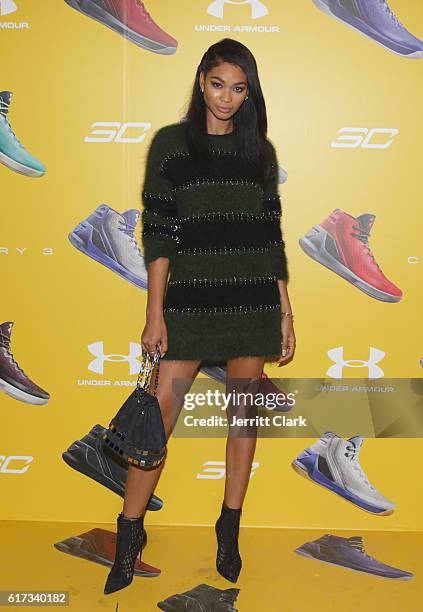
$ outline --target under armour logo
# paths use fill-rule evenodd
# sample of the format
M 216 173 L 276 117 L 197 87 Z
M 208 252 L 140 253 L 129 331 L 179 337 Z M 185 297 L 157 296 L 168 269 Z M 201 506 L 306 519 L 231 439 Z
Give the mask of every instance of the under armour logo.
M 17 11 L 17 6 L 14 0 L 0 0 L 0 15 L 6 15 L 13 12 Z
M 355 359 L 347 360 L 344 359 L 344 347 L 342 346 L 329 350 L 327 353 L 331 360 L 335 362 L 335 365 L 330 366 L 327 371 L 327 375 L 333 378 L 342 378 L 343 369 L 345 366 L 352 367 L 368 367 L 368 378 L 379 378 L 384 376 L 384 371 L 376 364 L 385 357 L 386 352 L 370 346 L 369 353 L 369 357 L 368 361 Z
M 224 15 L 224 8 L 226 4 L 239 5 L 245 4 L 250 5 L 251 9 L 251 19 L 257 19 L 264 16 L 269 12 L 267 8 L 261 0 L 215 0 L 207 7 L 207 13 L 215 17 L 223 19 Z
M 142 353 L 142 349 L 140 343 L 129 342 L 129 355 L 115 354 L 104 354 L 104 345 L 103 341 L 99 341 L 88 345 L 89 352 L 96 357 L 96 358 L 89 363 L 88 369 L 99 374 L 104 374 L 104 361 L 119 362 L 127 361 L 129 365 L 129 373 L 130 375 L 139 373 L 141 366 L 141 362 L 137 359 Z

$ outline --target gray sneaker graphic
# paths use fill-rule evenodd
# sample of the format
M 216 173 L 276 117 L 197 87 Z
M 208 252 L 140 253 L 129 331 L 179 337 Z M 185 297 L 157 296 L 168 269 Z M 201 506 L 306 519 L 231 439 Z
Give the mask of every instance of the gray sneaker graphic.
M 38 405 L 46 404 L 50 398 L 50 394 L 34 383 L 20 367 L 13 357 L 10 346 L 12 330 L 14 323 L 9 321 L 0 324 L 0 389 L 12 398 L 29 404 Z
M 327 534 L 316 540 L 311 542 L 307 542 L 295 550 L 296 553 L 302 556 L 362 572 L 389 579 L 404 580 L 408 580 L 414 577 L 412 573 L 395 568 L 375 559 L 366 553 L 363 542 L 363 538 L 359 536 L 347 538 L 340 537 Z

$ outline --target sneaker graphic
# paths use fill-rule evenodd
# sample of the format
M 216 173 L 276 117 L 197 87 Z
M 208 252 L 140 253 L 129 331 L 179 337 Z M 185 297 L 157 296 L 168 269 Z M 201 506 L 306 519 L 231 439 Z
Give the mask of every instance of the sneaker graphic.
M 279 184 L 282 184 L 286 182 L 288 178 L 288 174 L 286 170 L 283 167 L 279 166 L 278 171 L 278 180 Z
M 45 165 L 29 153 L 17 138 L 12 129 L 8 119 L 8 114 L 12 97 L 12 92 L 6 91 L 0 92 L 0 162 L 15 172 L 31 177 L 39 177 L 44 175 L 46 171 Z
M 342 22 L 373 40 L 387 49 L 401 56 L 411 58 L 423 58 L 423 41 L 411 34 L 399 21 L 388 4 L 387 0 L 313 0 L 315 6 L 328 15 Z
M 62 455 L 63 460 L 72 468 L 101 484 L 119 496 L 124 497 L 128 468 L 128 464 L 113 453 L 110 452 L 103 442 L 102 436 L 106 429 L 98 423 L 90 430 L 88 434 L 73 443 L 69 447 Z M 151 511 L 156 511 L 161 509 L 163 505 L 163 501 L 155 495 L 152 494 L 146 508 Z
M 67 4 L 78 11 L 108 27 L 140 47 L 159 54 L 170 55 L 176 52 L 178 43 L 176 39 L 169 35 L 154 22 L 141 0 L 64 0 Z
M 139 210 L 131 209 L 123 213 L 119 213 L 105 204 L 101 204 L 88 218 L 78 224 L 68 236 L 70 241 L 76 248 L 96 261 L 102 264 L 118 274 L 131 283 L 142 289 L 147 289 L 147 273 L 142 255 L 134 236 L 134 232 L 139 218 Z
M 193 612 L 238 612 L 234 605 L 241 589 L 231 588 L 222 590 L 206 584 L 201 584 L 183 593 L 178 593 L 168 597 L 164 600 L 157 603 L 158 608 L 167 612 L 172 612 L 182 610 Z
M 207 9 L 207 13 L 215 17 L 222 19 L 224 18 L 224 11 L 225 5 L 250 5 L 251 19 L 257 19 L 263 17 L 269 13 L 269 11 L 265 5 L 261 0 L 213 0 L 209 5 Z
M 305 253 L 346 280 L 371 297 L 386 302 L 397 302 L 401 300 L 403 293 L 398 287 L 388 280 L 382 271 L 371 252 L 368 241 L 375 216 L 371 214 L 363 214 L 355 218 L 339 209 L 335 209 L 323 222 L 312 227 L 306 235 L 299 240 L 299 244 Z
M 368 480 L 359 462 L 359 454 L 364 439 L 360 436 L 355 436 L 345 440 L 331 432 L 326 432 L 315 444 L 305 450 L 292 462 L 292 466 L 296 472 L 335 493 L 362 509 L 368 512 L 379 515 L 391 515 L 395 509 L 395 505 L 380 494 Z
M 304 544 L 294 551 L 301 556 L 361 572 L 385 578 L 399 580 L 409 580 L 414 577 L 412 573 L 395 568 L 375 559 L 366 553 L 362 537 L 358 536 L 347 538 L 340 537 L 327 534 L 318 539 Z
M 46 405 L 50 398 L 49 393 L 44 390 L 33 382 L 30 379 L 14 359 L 10 346 L 12 332 L 14 323 L 12 322 L 5 322 L 0 325 L 0 389 L 13 398 L 26 403 L 34 405 Z
M 116 552 L 116 533 L 111 532 L 100 528 L 95 528 L 77 536 L 73 536 L 54 544 L 54 547 L 59 551 L 109 567 L 113 565 Z M 137 558 L 135 562 L 135 568 L 134 575 L 142 577 L 154 577 L 160 575 L 161 570 L 149 565 Z M 144 538 L 142 548 L 143 551 L 147 541 L 147 535 L 144 528 Z
M 3 16 L 14 12 L 17 11 L 17 6 L 14 0 L 0 0 L 0 15 Z

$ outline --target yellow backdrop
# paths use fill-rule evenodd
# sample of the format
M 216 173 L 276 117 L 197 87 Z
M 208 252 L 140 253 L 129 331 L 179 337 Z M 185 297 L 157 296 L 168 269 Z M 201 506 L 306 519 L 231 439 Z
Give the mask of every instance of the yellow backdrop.
M 1 519 L 113 522 L 122 500 L 66 466 L 60 453 L 97 423 L 106 425 L 128 394 L 128 387 L 113 385 L 117 381 L 136 381 L 123 357 L 105 362 L 102 374 L 87 369 L 93 358 L 87 345 L 102 341 L 105 355 L 128 355 L 130 342 L 138 343 L 145 318 L 146 293 L 74 249 L 67 234 L 103 202 L 120 212 L 138 207 L 148 145 L 157 128 L 182 118 L 198 62 L 207 47 L 226 35 L 244 42 L 256 56 L 268 110 L 269 133 L 289 180 L 279 186 L 283 205 L 283 226 L 291 275 L 289 290 L 296 317 L 297 350 L 294 361 L 283 369 L 283 377 L 325 377 L 331 362 L 326 351 L 343 345 L 346 359 L 367 360 L 371 346 L 386 352 L 380 364 L 386 377 L 421 377 L 421 311 L 421 155 L 422 61 L 397 56 L 317 10 L 312 1 L 267 0 L 268 15 L 252 20 L 249 3 L 225 5 L 223 19 L 207 14 L 208 1 L 149 1 L 145 4 L 157 23 L 179 41 L 176 54 L 160 55 L 145 51 L 58 0 L 16 0 L 17 11 L 0 18 L 0 22 L 28 23 L 28 27 L 1 29 L 2 63 L 0 88 L 14 92 L 9 121 L 27 148 L 47 165 L 43 178 L 26 178 L 0 165 L 2 221 L 0 231 L 2 296 L 0 321 L 14 321 L 12 353 L 28 375 L 52 395 L 46 406 L 32 406 L 1 394 L 1 461 L 10 467 L 0 472 Z M 369 529 L 421 529 L 423 492 L 420 475 L 423 446 L 420 439 L 366 439 L 361 462 L 370 479 L 382 493 L 397 503 L 397 511 L 390 517 L 372 517 L 300 478 L 290 468 L 290 461 L 313 440 L 299 439 L 259 440 L 254 473 L 244 508 L 244 524 Z M 377 218 L 370 238 L 372 251 L 387 276 L 405 292 L 402 301 L 392 304 L 372 299 L 305 255 L 297 241 L 336 207 L 355 216 L 372 212 Z M 215 479 L 199 478 L 207 461 L 222 469 L 225 440 L 171 439 L 166 468 L 156 492 L 165 501 L 162 511 L 148 514 L 151 523 L 211 524 L 216 518 L 223 491 L 223 472 Z M 393 10 L 414 34 L 423 36 L 423 11 L 419 0 L 389 0 Z M 134 142 L 89 142 L 95 129 L 112 129 Z M 357 128 L 363 128 L 356 147 L 332 147 Z M 343 377 L 367 376 L 367 368 L 344 367 Z M 392 142 L 386 147 L 363 146 L 364 135 L 371 144 Z M 268 366 L 267 375 L 282 376 L 279 368 Z M 110 386 L 86 384 L 82 381 L 111 381 Z M 96 122 L 114 123 L 112 128 L 96 128 Z M 238 25 L 269 27 L 239 31 Z

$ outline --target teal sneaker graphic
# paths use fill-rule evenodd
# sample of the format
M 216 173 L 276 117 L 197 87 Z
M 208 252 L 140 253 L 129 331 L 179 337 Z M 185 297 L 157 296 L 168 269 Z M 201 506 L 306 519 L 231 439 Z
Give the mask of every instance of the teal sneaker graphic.
M 15 135 L 10 125 L 8 118 L 8 113 L 12 96 L 12 92 L 4 91 L 0 93 L 0 162 L 9 168 L 21 174 L 31 177 L 39 177 L 44 175 L 46 171 L 44 164 L 30 154 L 20 142 Z

